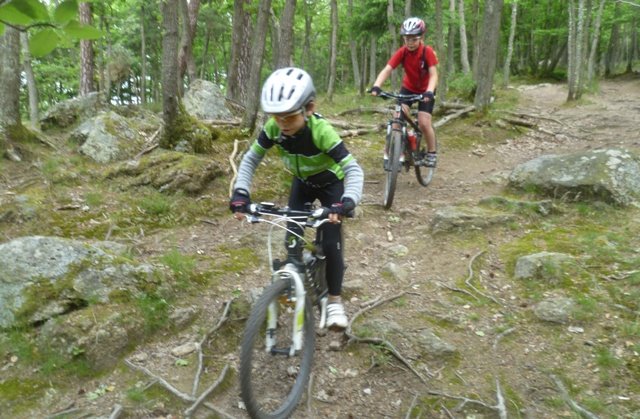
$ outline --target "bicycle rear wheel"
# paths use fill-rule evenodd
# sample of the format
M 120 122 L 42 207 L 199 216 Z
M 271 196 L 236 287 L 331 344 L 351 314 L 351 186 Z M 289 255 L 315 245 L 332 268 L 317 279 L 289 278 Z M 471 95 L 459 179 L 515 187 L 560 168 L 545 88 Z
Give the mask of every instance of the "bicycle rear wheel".
M 418 181 L 422 186 L 427 187 L 432 181 L 436 171 L 436 167 L 427 167 L 416 163 L 415 167 L 415 171 L 416 177 Z M 436 142 L 436 151 L 437 149 L 437 139 Z
M 240 373 L 241 395 L 249 414 L 253 418 L 267 419 L 285 418 L 291 415 L 299 402 L 306 386 L 311 372 L 315 341 L 314 318 L 310 298 L 306 297 L 304 320 L 302 350 L 290 357 L 290 349 L 293 344 L 292 339 L 294 316 L 294 304 L 287 296 L 287 291 L 292 288 L 291 280 L 282 278 L 267 287 L 254 305 L 246 325 L 241 346 L 240 365 Z M 272 302 L 277 307 L 277 330 L 267 330 L 267 313 Z M 265 343 L 267 332 L 276 339 L 276 346 L 267 352 Z
M 402 150 L 402 137 L 400 131 L 392 130 L 389 141 L 388 159 L 389 165 L 388 170 L 386 173 L 384 195 L 384 208 L 387 209 L 391 208 L 393 202 L 397 180 L 397 178 L 400 168 L 400 157 Z

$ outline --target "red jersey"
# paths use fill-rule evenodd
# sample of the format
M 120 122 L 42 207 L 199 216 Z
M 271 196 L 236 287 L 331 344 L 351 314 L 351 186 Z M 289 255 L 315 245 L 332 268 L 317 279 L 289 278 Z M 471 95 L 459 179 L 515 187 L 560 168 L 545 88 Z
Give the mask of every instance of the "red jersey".
M 415 51 L 411 51 L 405 46 L 400 47 L 389 60 L 387 64 L 394 69 L 402 63 L 404 70 L 404 75 L 402 83 L 403 87 L 413 92 L 420 93 L 424 93 L 427 88 L 429 80 L 429 75 L 428 68 L 438 64 L 438 59 L 432 47 L 421 43 Z

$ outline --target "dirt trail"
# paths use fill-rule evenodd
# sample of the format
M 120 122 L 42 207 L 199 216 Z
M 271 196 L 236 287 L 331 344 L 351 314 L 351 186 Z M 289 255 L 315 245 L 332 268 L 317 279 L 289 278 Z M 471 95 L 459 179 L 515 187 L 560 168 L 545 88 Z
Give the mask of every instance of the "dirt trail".
M 577 106 L 565 106 L 566 90 L 563 85 L 539 85 L 522 89 L 523 100 L 517 112 L 536 115 L 541 129 L 522 136 L 517 135 L 499 144 L 481 145 L 466 151 L 448 150 L 445 134 L 442 138 L 438 171 L 432 185 L 425 189 L 418 185 L 412 173 L 403 173 L 400 177 L 393 209 L 387 212 L 381 207 L 383 179 L 382 164 L 367 173 L 362 216 L 347 225 L 347 261 L 349 265 L 345 287 L 346 307 L 350 315 L 358 311 L 362 302 L 404 291 L 409 292 L 401 302 L 387 304 L 370 314 L 374 322 L 402 330 L 400 338 L 391 338 L 396 348 L 430 381 L 425 385 L 410 371 L 396 360 L 364 345 L 350 344 L 335 352 L 329 349 L 331 341 L 341 341 L 341 336 L 331 333 L 318 340 L 313 377 L 312 400 L 304 400 L 294 418 L 404 418 L 415 396 L 423 399 L 430 390 L 496 403 L 496 378 L 518 401 L 522 418 L 573 417 L 566 407 L 554 407 L 547 402 L 556 391 L 535 367 L 543 365 L 550 367 L 563 364 L 562 354 L 548 353 L 544 339 L 534 330 L 521 330 L 512 346 L 494 349 L 494 338 L 487 337 L 502 325 L 506 316 L 522 316 L 518 309 L 529 304 L 514 295 L 503 263 L 493 249 L 511 238 L 488 234 L 483 243 L 466 243 L 461 238 L 435 238 L 430 236 L 428 227 L 435 211 L 442 206 L 476 202 L 483 197 L 499 194 L 503 188 L 505 176 L 518 164 L 540 155 L 604 147 L 640 148 L 640 79 L 601 81 L 601 93 Z M 223 303 L 237 290 L 245 291 L 261 284 L 267 269 L 260 268 L 245 278 L 231 278 L 211 295 L 204 295 L 193 301 L 204 313 L 197 324 L 177 334 L 144 345 L 136 352 L 147 357 L 147 367 L 185 391 L 191 388 L 193 369 L 177 367 L 170 350 L 188 341 L 199 341 L 202 330 L 219 319 Z M 492 279 L 490 290 L 495 297 L 509 302 L 507 308 L 490 303 L 474 310 L 461 303 L 462 297 L 441 285 L 468 276 L 471 258 L 483 251 L 485 269 Z M 209 252 L 217 248 L 222 240 L 238 241 L 249 234 L 246 227 L 230 220 L 215 226 L 196 226 L 180 232 L 171 232 L 172 244 L 178 239 L 184 252 Z M 115 404 L 130 405 L 125 393 L 135 380 L 130 371 L 124 367 L 85 386 L 112 385 L 114 390 L 91 402 L 74 393 L 56 400 L 56 409 L 72 401 L 106 417 Z M 457 348 L 459 355 L 441 358 L 427 358 L 410 343 L 428 327 Z M 234 376 L 231 384 L 207 399 L 232 417 L 243 418 L 247 416 L 239 406 L 239 390 Z M 170 397 L 159 397 L 155 402 L 126 417 L 178 417 L 185 407 Z M 225 348 L 209 355 L 217 360 L 216 365 L 228 364 L 237 369 L 237 348 Z M 381 273 L 389 261 L 394 260 L 409 273 L 405 280 L 392 280 Z M 426 398 L 422 405 L 424 418 L 447 418 L 441 402 L 446 398 L 430 399 L 431 412 L 424 411 Z M 393 258 L 390 249 L 396 245 L 406 245 L 409 255 Z M 167 241 L 164 237 L 152 237 L 145 246 L 151 251 Z M 213 383 L 220 370 L 211 368 L 202 379 Z M 360 142 L 349 146 L 357 156 Z M 483 418 L 498 417 L 483 409 Z M 203 408 L 195 417 L 207 417 Z

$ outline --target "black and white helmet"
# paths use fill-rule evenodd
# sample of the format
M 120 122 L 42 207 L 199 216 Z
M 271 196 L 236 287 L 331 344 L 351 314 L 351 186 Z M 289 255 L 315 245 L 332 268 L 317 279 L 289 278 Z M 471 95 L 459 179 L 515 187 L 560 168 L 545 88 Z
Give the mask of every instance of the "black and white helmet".
M 267 113 L 284 113 L 291 112 L 302 108 L 315 98 L 315 90 L 312 79 L 308 73 L 301 69 L 293 67 L 289 67 L 276 70 L 268 77 L 263 86 L 261 97 L 261 103 L 263 111 Z
M 425 33 L 426 27 L 425 23 L 422 19 L 415 17 L 410 17 L 405 20 L 401 26 L 400 35 L 404 36 L 407 35 L 421 35 Z

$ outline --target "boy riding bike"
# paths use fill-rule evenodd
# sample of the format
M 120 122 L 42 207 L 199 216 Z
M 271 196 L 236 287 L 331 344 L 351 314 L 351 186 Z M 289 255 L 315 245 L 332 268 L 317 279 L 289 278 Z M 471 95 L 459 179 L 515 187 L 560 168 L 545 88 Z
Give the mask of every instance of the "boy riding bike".
M 426 31 L 426 26 L 423 20 L 416 17 L 412 17 L 405 20 L 401 27 L 400 33 L 404 40 L 405 45 L 399 48 L 389 60 L 387 64 L 378 75 L 371 90 L 371 94 L 375 96 L 380 95 L 382 85 L 396 67 L 401 64 L 405 70 L 400 94 L 422 94 L 423 98 L 418 105 L 418 124 L 427 145 L 427 153 L 424 160 L 424 165 L 428 167 L 435 167 L 437 161 L 435 133 L 432 124 L 432 114 L 434 106 L 434 94 L 438 79 L 436 66 L 438 62 L 437 56 L 431 46 L 423 45 L 423 38 Z
M 250 188 L 254 174 L 267 151 L 276 145 L 286 167 L 294 176 L 291 187 L 288 205 L 292 210 L 303 210 L 306 204 L 318 199 L 323 207 L 330 208 L 329 222 L 321 227 L 324 236 L 323 249 L 326 259 L 326 278 L 329 291 L 327 311 L 327 327 L 334 329 L 344 329 L 349 325 L 341 299 L 341 291 L 344 274 L 344 262 L 340 219 L 354 210 L 362 195 L 364 172 L 331 125 L 315 112 L 315 89 L 311 77 L 302 69 L 290 67 L 277 70 L 268 77 L 262 89 L 261 102 L 263 111 L 271 116 L 241 162 L 229 206 L 237 219 L 242 219 L 250 202 Z

